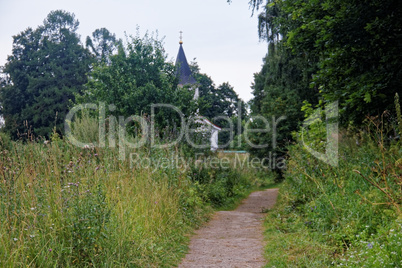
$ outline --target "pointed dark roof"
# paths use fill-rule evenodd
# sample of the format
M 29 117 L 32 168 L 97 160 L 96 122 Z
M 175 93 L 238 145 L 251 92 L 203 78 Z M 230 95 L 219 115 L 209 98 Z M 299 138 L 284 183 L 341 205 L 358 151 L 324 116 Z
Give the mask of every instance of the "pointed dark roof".
M 175 65 L 177 69 L 177 73 L 179 80 L 179 85 L 194 84 L 196 83 L 196 81 L 193 77 L 182 46 L 182 42 L 180 42 L 180 46 Z

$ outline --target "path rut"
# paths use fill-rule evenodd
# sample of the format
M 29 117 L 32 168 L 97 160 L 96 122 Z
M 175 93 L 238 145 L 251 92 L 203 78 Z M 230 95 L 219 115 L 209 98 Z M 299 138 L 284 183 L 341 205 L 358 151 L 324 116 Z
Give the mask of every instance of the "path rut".
M 263 226 L 264 210 L 272 208 L 276 201 L 278 189 L 267 189 L 269 190 L 254 192 L 239 205 L 237 209 L 232 211 L 220 211 L 215 213 L 210 221 L 203 227 L 198 230 L 192 238 L 189 247 L 189 252 L 178 267 L 181 268 L 204 267 L 261 267 L 265 265 L 265 261 L 263 255 Z

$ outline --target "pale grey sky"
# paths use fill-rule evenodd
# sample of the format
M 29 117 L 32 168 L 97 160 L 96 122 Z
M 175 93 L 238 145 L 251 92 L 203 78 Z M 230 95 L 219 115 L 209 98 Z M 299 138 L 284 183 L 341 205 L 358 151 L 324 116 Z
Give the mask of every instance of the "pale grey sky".
M 80 24 L 78 31 L 82 41 L 96 29 L 104 27 L 124 40 L 124 31 L 129 35 L 135 35 L 138 24 L 142 36 L 146 31 L 152 32 L 157 30 L 160 37 L 165 37 L 164 46 L 170 60 L 175 61 L 179 46 L 179 31 L 183 31 L 183 45 L 188 61 L 192 61 L 195 57 L 201 69 L 201 72 L 208 74 L 217 85 L 228 81 L 243 100 L 249 101 L 252 96 L 250 87 L 253 80 L 253 74 L 260 71 L 263 58 L 267 51 L 267 43 L 259 42 L 257 30 L 257 17 L 250 17 L 251 13 L 248 7 L 248 0 L 233 0 L 230 5 L 224 0 L 156 0 L 152 1 L 126 0 L 0 0 L 0 65 L 4 65 L 12 47 L 12 36 L 17 34 L 29 27 L 35 28 L 41 24 L 50 11 L 60 9 L 74 13 Z

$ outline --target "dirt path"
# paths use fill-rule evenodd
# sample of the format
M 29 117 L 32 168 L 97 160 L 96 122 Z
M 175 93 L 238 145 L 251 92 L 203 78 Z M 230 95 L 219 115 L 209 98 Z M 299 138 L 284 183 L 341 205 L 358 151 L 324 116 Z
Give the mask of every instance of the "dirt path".
M 192 239 L 190 245 L 190 250 L 178 268 L 197 267 L 261 267 L 266 264 L 263 255 L 263 233 L 262 220 L 264 217 L 263 210 L 271 207 L 275 204 L 278 192 L 278 189 L 270 189 L 253 193 L 246 199 L 242 203 L 235 211 L 220 211 L 214 214 L 214 215 L 207 225 L 198 230 Z

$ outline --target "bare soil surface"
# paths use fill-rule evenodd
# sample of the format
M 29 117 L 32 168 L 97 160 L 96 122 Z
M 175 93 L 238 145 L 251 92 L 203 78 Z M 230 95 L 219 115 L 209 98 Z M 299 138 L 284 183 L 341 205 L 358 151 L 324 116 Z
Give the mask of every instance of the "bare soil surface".
M 215 213 L 210 221 L 203 227 L 198 230 L 191 240 L 188 253 L 179 266 L 180 268 L 201 267 L 261 267 L 265 265 L 265 261 L 263 255 L 263 223 L 264 213 L 266 209 L 272 208 L 276 201 L 278 189 L 269 189 L 264 191 L 254 192 L 238 206 L 237 210 L 229 211 L 220 211 Z

